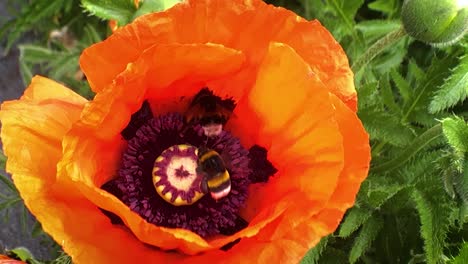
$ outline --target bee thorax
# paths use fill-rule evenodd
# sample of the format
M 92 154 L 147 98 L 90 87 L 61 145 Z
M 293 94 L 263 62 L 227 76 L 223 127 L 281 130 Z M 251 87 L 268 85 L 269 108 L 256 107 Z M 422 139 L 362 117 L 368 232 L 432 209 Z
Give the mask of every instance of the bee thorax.
M 222 131 L 223 127 L 223 125 L 221 124 L 212 124 L 214 123 L 202 126 L 205 136 L 210 137 L 212 137 L 219 136 Z

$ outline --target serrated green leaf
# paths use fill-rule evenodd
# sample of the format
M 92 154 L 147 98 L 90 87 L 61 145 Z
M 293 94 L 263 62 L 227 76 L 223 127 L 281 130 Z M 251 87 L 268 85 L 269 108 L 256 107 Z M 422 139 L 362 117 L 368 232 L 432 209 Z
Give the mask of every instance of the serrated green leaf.
M 363 224 L 367 221 L 372 214 L 372 211 L 368 209 L 364 208 L 353 207 L 347 212 L 346 216 L 340 226 L 339 233 L 338 235 L 343 238 L 345 238 L 349 236 L 358 229 Z
M 363 122 L 366 129 L 369 132 L 371 139 L 380 140 L 392 145 L 397 146 L 404 146 L 409 144 L 414 138 L 414 134 L 410 127 L 400 123 L 399 118 L 394 115 L 381 111 L 370 108 L 360 109 L 359 116 Z
M 144 0 L 140 5 L 140 6 L 134 15 L 134 19 L 142 15 L 150 13 L 155 12 L 163 11 L 175 5 L 176 4 L 181 2 L 181 0 Z
M 400 108 L 397 104 L 395 100 L 394 93 L 390 85 L 389 79 L 387 74 L 385 74 L 381 80 L 380 79 L 379 86 L 380 94 L 384 103 L 388 108 L 391 111 L 395 114 L 399 114 L 401 113 L 401 109 Z
M 445 78 L 449 75 L 447 69 L 453 64 L 456 57 L 454 54 L 451 54 L 442 58 L 433 57 L 431 61 L 431 65 L 425 72 L 424 78 L 420 80 L 414 90 L 413 102 L 406 106 L 406 112 L 403 117 L 403 121 L 413 121 L 422 113 L 417 111 L 419 108 L 419 110 L 427 113 L 427 106 L 429 103 L 433 94 L 437 90 L 437 86 L 443 83 Z
M 424 185 L 420 185 L 428 189 L 424 192 L 417 189 L 413 192 L 412 197 L 419 215 L 421 223 L 421 235 L 424 241 L 424 246 L 426 262 L 430 264 L 435 264 L 442 261 L 445 240 L 449 229 L 451 209 L 447 202 L 447 201 L 444 191 L 437 186 L 435 181 L 426 181 Z M 433 186 L 427 186 L 426 184 L 429 184 Z
M 440 86 L 432 100 L 429 106 L 429 111 L 432 113 L 440 112 L 441 111 L 454 106 L 458 103 L 464 101 L 468 95 L 468 55 L 466 55 L 461 58 L 459 63 L 452 71 L 452 73 L 448 79 Z
M 315 247 L 308 251 L 308 252 L 304 257 L 301 262 L 303 264 L 318 264 L 319 262 L 320 257 L 327 245 L 329 240 L 329 236 L 325 237 L 323 237 L 320 241 Z
M 436 125 L 418 136 L 418 137 L 414 139 L 412 143 L 408 146 L 391 160 L 372 167 L 372 171 L 376 173 L 387 172 L 399 168 L 421 150 L 428 146 L 432 143 L 437 141 L 438 138 L 442 136 L 442 129 L 440 125 Z
M 411 98 L 412 90 L 409 83 L 394 69 L 393 68 L 390 72 L 392 80 L 395 84 L 395 85 L 398 89 L 400 94 L 403 99 L 403 102 L 409 102 L 410 98 Z
M 125 25 L 131 21 L 136 10 L 133 0 L 81 0 L 82 5 L 87 11 L 96 16 L 103 19 L 112 19 L 117 21 L 120 26 Z
M 375 239 L 383 226 L 383 220 L 377 216 L 373 216 L 363 225 L 361 230 L 360 230 L 359 234 L 354 241 L 353 245 L 350 252 L 349 259 L 349 263 L 354 263 L 368 250 L 372 243 Z
M 464 242 L 461 246 L 461 247 L 460 251 L 458 255 L 452 259 L 450 263 L 453 264 L 464 264 L 468 263 L 468 242 Z
M 468 152 L 468 124 L 462 119 L 458 117 L 454 117 L 452 118 L 447 118 L 441 121 L 442 125 L 443 133 L 451 147 L 456 151 L 461 158 L 464 154 Z
M 468 204 L 468 158 L 467 160 L 466 158 L 461 161 L 462 165 L 462 170 L 457 172 L 453 174 L 453 184 L 456 192 L 458 196 L 465 204 Z
M 7 43 L 5 49 L 6 54 L 9 51 L 13 44 L 21 35 L 23 33 L 32 27 L 36 23 L 42 19 L 46 17 L 50 17 L 59 12 L 62 7 L 65 0 L 36 0 L 25 6 L 20 15 L 18 15 L 15 19 L 10 21 L 3 26 L 0 30 L 0 39 L 3 39 L 8 31 Z
M 423 79 L 425 78 L 425 73 L 412 58 L 409 62 L 408 65 L 408 73 L 407 77 L 408 77 L 410 84 L 413 80 L 413 82 L 418 82 Z

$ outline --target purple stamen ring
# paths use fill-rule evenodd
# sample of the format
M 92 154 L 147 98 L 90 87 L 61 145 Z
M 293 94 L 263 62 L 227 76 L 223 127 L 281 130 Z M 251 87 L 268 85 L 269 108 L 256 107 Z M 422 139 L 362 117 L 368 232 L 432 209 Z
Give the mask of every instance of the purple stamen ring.
M 153 183 L 157 192 L 164 200 L 173 205 L 177 206 L 190 205 L 202 198 L 204 194 L 200 188 L 201 180 L 201 176 L 197 175 L 197 148 L 193 146 L 185 144 L 172 146 L 163 151 L 159 157 L 155 159 L 153 170 Z

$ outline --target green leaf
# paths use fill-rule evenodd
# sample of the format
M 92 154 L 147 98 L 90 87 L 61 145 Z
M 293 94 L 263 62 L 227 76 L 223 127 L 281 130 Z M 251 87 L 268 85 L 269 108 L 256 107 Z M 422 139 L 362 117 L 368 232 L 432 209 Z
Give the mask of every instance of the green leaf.
M 82 6 L 89 12 L 93 15 L 103 19 L 109 19 L 116 20 L 120 26 L 125 25 L 131 21 L 136 10 L 133 0 L 81 0 Z
M 0 168 L 4 170 L 5 170 L 5 169 L 7 158 L 4 154 L 3 151 L 0 150 Z
M 20 52 L 20 60 L 24 62 L 33 63 L 42 63 L 46 62 L 55 58 L 56 54 L 50 49 L 35 45 L 27 44 L 25 45 L 18 45 Z
M 400 119 L 396 116 L 388 113 L 370 108 L 360 109 L 359 116 L 363 122 L 365 127 L 367 131 L 370 135 L 371 139 L 376 140 L 381 140 L 395 146 L 404 146 L 409 144 L 414 138 L 414 134 L 410 127 L 401 123 L 400 124 Z
M 6 54 L 12 46 L 15 41 L 21 36 L 21 34 L 33 28 L 35 24 L 41 20 L 52 16 L 60 11 L 63 5 L 66 0 L 36 0 L 31 2 L 29 5 L 25 5 L 24 8 L 19 15 L 17 15 L 15 19 L 10 21 L 3 25 L 0 29 L 0 39 L 3 39 L 8 32 L 7 43 L 5 49 Z
M 26 248 L 22 247 L 18 247 L 18 248 L 13 249 L 8 252 L 9 256 L 11 254 L 22 261 L 28 261 L 34 258 L 31 252 Z
M 73 76 L 79 68 L 79 56 L 77 53 L 73 53 L 61 52 L 54 60 L 51 60 L 47 67 L 50 68 L 49 75 L 53 79 L 61 79 L 68 76 L 69 77 Z
M 6 176 L 2 174 L 0 174 L 0 182 L 4 183 L 6 187 L 12 191 L 12 192 L 17 193 L 17 189 L 16 188 L 10 179 Z
M 20 60 L 19 63 L 21 77 L 24 85 L 28 85 L 31 81 L 33 76 L 33 74 L 31 71 L 31 67 L 25 62 Z
M 353 18 L 356 16 L 357 10 L 361 7 L 365 0 L 352 0 L 354 1 L 346 0 L 330 0 L 329 3 L 333 8 L 337 15 L 342 21 L 346 27 L 341 27 L 341 29 L 345 29 L 346 34 L 352 36 L 354 41 L 358 42 L 362 46 L 364 46 L 364 40 L 356 32 L 354 28 L 355 23 Z
M 55 260 L 50 263 L 53 264 L 72 264 L 72 260 L 70 256 L 68 256 L 65 252 L 61 252 L 59 256 Z
M 379 233 L 383 226 L 383 220 L 379 217 L 375 215 L 369 219 L 363 226 L 359 234 L 354 241 L 353 245 L 350 252 L 349 259 L 350 263 L 355 263 L 369 248 Z
M 35 221 L 31 231 L 31 236 L 33 237 L 37 237 L 42 234 L 43 234 L 43 230 L 41 225 L 40 222 L 36 221 Z
M 140 5 L 140 6 L 134 15 L 134 19 L 142 15 L 147 14 L 153 12 L 163 11 L 175 5 L 176 4 L 181 2 L 181 0 L 144 0 Z
M 372 211 L 368 209 L 353 207 L 347 212 L 346 216 L 340 226 L 339 232 L 339 236 L 343 238 L 345 238 L 349 236 L 366 222 L 372 214 Z
M 461 158 L 464 154 L 468 152 L 468 124 L 462 119 L 458 117 L 451 118 L 447 118 L 441 121 L 443 133 L 447 140 L 450 145 Z
M 429 106 L 429 111 L 432 113 L 436 113 L 454 106 L 458 103 L 464 101 L 468 95 L 468 55 L 464 55 L 460 60 L 459 64 L 452 71 L 452 73 L 448 79 L 440 86 L 432 100 Z
M 385 74 L 379 83 L 380 91 L 381 96 L 384 103 L 388 108 L 388 109 L 394 113 L 401 113 L 401 109 L 400 108 L 397 104 L 395 100 L 394 93 L 390 85 L 388 76 L 389 75 Z
M 452 182 L 453 185 L 457 195 L 464 203 L 468 205 L 468 159 L 464 158 L 463 160 L 459 161 L 461 164 L 461 169 L 459 169 L 452 174 L 453 179 Z
M 302 259 L 301 263 L 304 264 L 318 264 L 319 262 L 320 257 L 324 250 L 327 246 L 329 240 L 329 236 L 325 237 L 323 237 L 320 241 L 315 247 L 308 251 L 304 258 Z
M 462 246 L 458 255 L 451 260 L 450 264 L 464 264 L 468 263 L 468 242 L 464 242 L 462 245 Z
M 376 173 L 380 172 L 389 171 L 400 167 L 412 157 L 422 149 L 438 139 L 442 134 L 442 130 L 440 125 L 436 125 L 426 131 L 420 135 L 405 149 L 388 162 L 382 163 L 372 167 L 372 171 Z
M 394 69 L 393 68 L 390 72 L 392 80 L 399 91 L 399 92 L 405 103 L 409 101 L 411 97 L 412 91 L 410 84 Z
M 377 0 L 369 4 L 368 5 L 369 9 L 382 12 L 387 14 L 391 14 L 395 11 L 397 3 L 396 1 L 392 0 Z
M 99 32 L 97 32 L 96 28 L 93 26 L 88 24 L 88 25 L 85 26 L 84 31 L 85 35 L 83 39 L 85 46 L 88 46 L 101 41 L 102 39 L 102 38 Z
M 451 209 L 447 203 L 444 191 L 437 186 L 435 181 L 426 181 L 424 185 L 421 185 L 428 189 L 424 192 L 417 189 L 414 190 L 412 197 L 419 215 L 421 223 L 421 235 L 424 241 L 424 246 L 426 261 L 430 264 L 435 264 L 441 262 L 446 238 L 449 229 Z
M 19 198 L 14 198 L 9 200 L 8 200 L 4 202 L 0 203 L 0 211 L 10 208 L 22 200 Z

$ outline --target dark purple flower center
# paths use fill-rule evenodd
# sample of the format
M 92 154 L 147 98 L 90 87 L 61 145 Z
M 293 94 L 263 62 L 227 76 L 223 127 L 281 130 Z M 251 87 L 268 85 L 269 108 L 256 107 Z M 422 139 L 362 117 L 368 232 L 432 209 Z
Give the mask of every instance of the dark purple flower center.
M 148 103 L 145 102 L 140 110 L 132 116 L 132 120 L 122 134 L 124 138 L 128 140 L 128 145 L 122 156 L 121 164 L 116 177 L 101 187 L 116 196 L 147 221 L 156 225 L 175 228 L 184 228 L 192 231 L 203 237 L 208 237 L 218 234 L 231 235 L 246 227 L 248 223 L 238 215 L 239 211 L 244 205 L 247 198 L 249 185 L 254 182 L 265 182 L 277 171 L 266 158 L 266 150 L 256 145 L 248 151 L 241 145 L 240 140 L 224 130 L 216 137 L 206 137 L 203 128 L 199 125 L 190 125 L 185 122 L 183 116 L 177 113 L 170 113 L 153 117 Z M 230 179 L 230 191 L 228 195 L 218 200 L 213 199 L 210 195 L 200 195 L 200 184 L 201 178 L 194 174 L 193 164 L 194 158 L 192 151 L 201 147 L 208 148 L 217 152 L 224 160 Z M 113 215 L 108 213 L 114 224 L 119 222 Z

